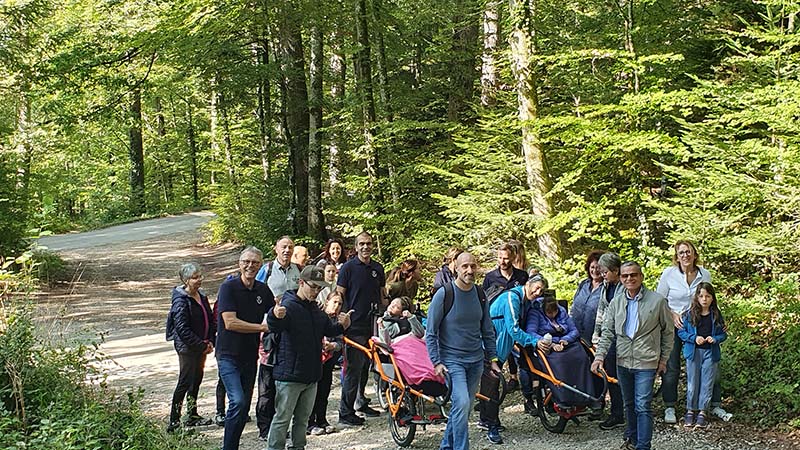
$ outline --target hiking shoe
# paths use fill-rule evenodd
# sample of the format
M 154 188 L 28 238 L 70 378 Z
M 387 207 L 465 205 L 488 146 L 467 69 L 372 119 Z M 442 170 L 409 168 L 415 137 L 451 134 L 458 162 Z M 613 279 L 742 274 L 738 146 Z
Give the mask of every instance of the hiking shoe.
M 538 414 L 537 409 L 535 404 L 531 398 L 527 398 L 524 404 L 524 412 L 532 416 L 538 416 Z
M 708 427 L 708 422 L 706 417 L 704 413 L 700 412 L 696 417 L 695 424 L 695 428 L 700 429 L 704 429 Z
M 326 434 L 330 434 L 338 432 L 337 431 L 337 429 L 332 425 L 329 424 L 324 427 L 324 429 Z
M 598 408 L 592 408 L 589 415 L 588 416 L 588 420 L 591 421 L 597 421 L 601 420 L 603 416 L 603 412 L 602 409 Z
M 339 417 L 339 424 L 345 426 L 363 426 L 365 422 L 365 419 L 354 414 L 350 414 Z
M 173 421 L 168 424 L 166 431 L 168 433 L 173 433 L 180 429 L 181 425 L 180 421 Z
M 664 422 L 667 424 L 675 424 L 677 423 L 676 412 L 674 407 L 669 407 L 665 409 L 664 414 Z
M 631 439 L 625 439 L 623 443 L 620 447 L 620 450 L 636 450 L 636 446 Z
M 259 434 L 258 439 L 260 441 L 267 442 L 268 440 L 268 434 Z
M 625 425 L 625 420 L 621 417 L 611 415 L 607 419 L 598 425 L 601 430 L 611 430 L 621 426 Z
M 326 430 L 324 428 L 317 426 L 315 426 L 311 428 L 310 433 L 312 435 L 319 436 L 317 435 L 322 435 L 326 434 Z
M 518 378 L 512 378 L 507 382 L 506 391 L 507 392 L 512 392 L 518 389 L 519 389 L 519 383 L 517 379 Z
M 378 417 L 381 415 L 380 412 L 372 408 L 367 405 L 365 405 L 360 408 L 356 410 L 362 413 L 367 417 Z
M 212 424 L 214 420 L 198 416 L 193 416 L 188 419 L 185 425 L 189 427 L 202 426 L 207 426 Z
M 695 425 L 695 415 L 693 411 L 687 411 L 687 412 L 684 417 L 684 427 L 688 429 Z
M 220 427 L 224 427 L 225 421 L 225 415 L 221 414 L 217 414 L 214 419 L 214 423 L 218 426 Z
M 730 421 L 733 415 L 733 414 L 728 412 L 722 408 L 718 406 L 712 409 L 711 412 L 712 415 L 726 422 Z
M 493 444 L 499 445 L 504 443 L 501 436 L 499 426 L 495 426 L 490 428 L 487 433 L 487 439 Z
M 485 431 L 489 431 L 493 428 L 497 428 L 498 433 L 499 432 L 503 432 L 507 429 L 502 425 L 498 425 L 494 426 L 490 425 L 487 423 L 482 421 L 478 421 L 476 425 L 479 430 Z

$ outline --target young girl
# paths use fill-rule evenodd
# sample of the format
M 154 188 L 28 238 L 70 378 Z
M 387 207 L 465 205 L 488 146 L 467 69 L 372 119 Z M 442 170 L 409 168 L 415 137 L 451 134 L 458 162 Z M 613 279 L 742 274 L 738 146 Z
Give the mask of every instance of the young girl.
M 421 339 L 424 335 L 424 329 L 418 319 L 413 313 L 413 306 L 409 297 L 400 297 L 394 299 L 388 306 L 382 318 L 378 319 L 379 331 L 379 336 L 382 341 L 387 344 L 391 344 L 393 339 L 399 336 L 410 333 Z
M 324 266 L 324 270 L 325 282 L 329 283 L 330 287 L 325 287 L 318 295 L 316 300 L 321 310 L 325 310 L 325 305 L 331 292 L 336 290 L 336 277 L 338 273 L 338 269 L 334 263 L 329 263 Z
M 713 286 L 707 282 L 702 282 L 698 285 L 689 310 L 683 315 L 683 328 L 678 330 L 678 334 L 683 343 L 683 354 L 686 361 L 687 383 L 687 412 L 684 418 L 684 426 L 688 428 L 693 426 L 702 429 L 708 426 L 708 411 L 715 379 L 717 375 L 720 358 L 720 345 L 727 337 L 723 318 L 717 304 L 717 300 Z

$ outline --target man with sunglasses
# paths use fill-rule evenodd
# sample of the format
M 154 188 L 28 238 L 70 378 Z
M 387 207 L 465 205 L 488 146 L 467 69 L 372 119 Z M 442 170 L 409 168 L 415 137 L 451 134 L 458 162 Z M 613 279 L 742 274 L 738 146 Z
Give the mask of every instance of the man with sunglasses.
M 226 390 L 229 404 L 224 424 L 223 450 L 238 450 L 241 435 L 244 428 L 255 381 L 260 333 L 267 331 L 267 326 L 264 322 L 265 313 L 274 303 L 273 294 L 264 283 L 256 280 L 256 275 L 262 263 L 263 253 L 255 247 L 249 245 L 241 253 L 238 261 L 240 276 L 227 279 L 220 287 L 218 293 L 218 309 L 219 313 L 216 355 L 219 374 Z
M 624 289 L 616 295 L 606 309 L 602 331 L 591 370 L 596 373 L 602 366 L 614 338 L 616 338 L 618 379 L 622 394 L 627 424 L 624 435 L 623 449 L 650 450 L 653 426 L 652 400 L 654 379 L 657 374 L 663 374 L 673 345 L 672 317 L 666 299 L 661 295 L 644 287 L 641 266 L 632 260 L 621 264 L 620 277 Z

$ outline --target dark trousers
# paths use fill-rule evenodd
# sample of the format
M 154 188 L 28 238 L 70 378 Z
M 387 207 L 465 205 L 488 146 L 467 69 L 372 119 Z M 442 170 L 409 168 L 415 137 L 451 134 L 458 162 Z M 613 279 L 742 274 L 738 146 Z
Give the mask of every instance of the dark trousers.
M 363 397 L 362 383 L 363 373 L 368 367 L 368 360 L 365 354 L 360 350 L 354 347 L 345 345 L 344 362 L 342 369 L 342 392 L 339 407 L 339 418 L 355 414 L 355 408 L 363 406 L 363 403 L 356 406 L 356 401 L 358 397 Z M 351 336 L 350 339 L 360 344 L 365 345 L 369 337 L 363 336 Z M 367 379 L 363 379 L 364 387 Z
M 510 375 L 517 375 L 518 371 L 518 364 L 516 360 L 516 357 L 512 354 L 511 353 L 507 362 L 508 366 L 508 370 Z
M 178 353 L 179 361 L 179 375 L 177 384 L 173 395 L 170 416 L 170 422 L 173 423 L 180 420 L 182 404 L 185 396 L 187 401 L 187 412 L 190 417 L 194 417 L 198 416 L 197 409 L 197 398 L 200 385 L 203 379 L 206 354 L 186 354 Z
M 271 424 L 276 412 L 275 407 L 275 395 L 276 393 L 275 382 L 272 375 L 272 367 L 261 364 L 259 364 L 258 375 L 258 396 L 256 406 L 256 421 L 260 432 L 260 436 L 265 437 L 268 435 Z
M 308 427 L 318 426 L 323 427 L 327 425 L 326 412 L 328 404 L 328 399 L 332 385 L 333 369 L 339 354 L 335 354 L 323 364 L 322 371 L 322 377 L 318 383 L 314 405 L 308 423 Z
M 499 426 L 500 424 L 499 414 L 500 404 L 494 401 L 489 401 L 479 400 L 478 409 L 480 421 L 484 423 L 490 427 Z M 491 370 L 490 362 L 484 361 L 484 372 L 481 378 L 480 392 L 494 398 L 499 398 L 499 390 L 500 384 L 487 373 Z M 509 360 L 513 360 L 513 354 Z M 501 378 L 504 375 L 500 374 Z
M 608 386 L 608 391 L 610 399 L 610 415 L 620 419 L 625 419 L 624 410 L 624 405 L 621 390 L 619 384 L 609 383 Z M 608 376 L 616 378 L 618 377 L 618 372 L 616 362 L 616 346 L 613 342 L 604 361 L 604 369 Z
M 219 377 L 217 383 L 215 391 L 216 401 L 216 414 L 220 416 L 225 417 L 226 413 L 226 405 L 225 401 L 226 393 L 225 387 L 221 377 Z

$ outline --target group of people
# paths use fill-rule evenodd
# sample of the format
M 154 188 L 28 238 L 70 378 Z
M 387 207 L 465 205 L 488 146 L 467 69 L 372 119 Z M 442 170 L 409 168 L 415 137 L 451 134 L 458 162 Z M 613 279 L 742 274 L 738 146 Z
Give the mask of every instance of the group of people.
M 330 239 L 317 259 L 309 262 L 308 251 L 284 236 L 275 243 L 275 259 L 264 264 L 261 250 L 247 246 L 239 256 L 239 272 L 222 282 L 214 309 L 200 288 L 204 276 L 199 266 L 189 263 L 180 268 L 181 285 L 174 289 L 166 336 L 173 341 L 180 360 L 179 378 L 172 401 L 168 430 L 213 423 L 198 414 L 196 402 L 206 357 L 214 351 L 219 368 L 216 424 L 224 426 L 223 449 L 236 449 L 247 420 L 253 389 L 257 383 L 256 422 L 268 449 L 285 449 L 288 435 L 291 448 L 305 448 L 306 436 L 336 432 L 325 416 L 335 367 L 341 365 L 341 396 L 338 407 L 339 426 L 363 426 L 366 417 L 379 416 L 364 391 L 370 371 L 367 354 L 344 343 L 342 336 L 362 345 L 374 336 L 391 345 L 394 339 L 407 334 L 423 340 L 436 377 L 449 373 L 451 396 L 450 413 L 440 449 L 469 449 L 468 421 L 473 401 L 483 375 L 503 376 L 500 368 L 509 363 L 510 386 L 520 385 L 528 414 L 535 414 L 533 378 L 514 347 L 535 347 L 546 353 L 555 370 L 563 366 L 572 383 L 583 385 L 591 392 L 599 392 L 597 372 L 601 367 L 620 382 L 609 387 L 610 412 L 599 428 L 610 429 L 626 424 L 623 448 L 649 449 L 653 426 L 652 402 L 654 377 L 662 372 L 666 423 L 674 423 L 681 355 L 686 359 L 688 385 L 685 426 L 703 428 L 712 414 L 727 420 L 731 416 L 721 408 L 717 372 L 725 329 L 708 271 L 699 266 L 696 248 L 688 240 L 676 243 L 674 265 L 663 272 L 655 292 L 644 287 L 641 267 L 633 261 L 623 263 L 615 253 L 595 251 L 588 255 L 585 268 L 588 277 L 579 284 L 569 313 L 545 292 L 549 285 L 537 268 L 529 268 L 521 242 L 505 242 L 497 251 L 497 267 L 485 274 L 482 286 L 475 283 L 480 268 L 474 255 L 452 247 L 434 281 L 426 319 L 421 321 L 416 301 L 420 278 L 418 261 L 406 260 L 386 277 L 383 266 L 372 258 L 373 237 L 365 231 L 357 236 L 349 259 L 342 240 Z M 502 444 L 499 404 L 481 401 L 479 425 L 491 443 Z M 580 339 L 595 347 L 594 360 L 580 361 Z M 603 403 L 591 404 L 591 419 L 601 420 Z M 180 415 L 185 398 L 188 412 L 182 424 Z

